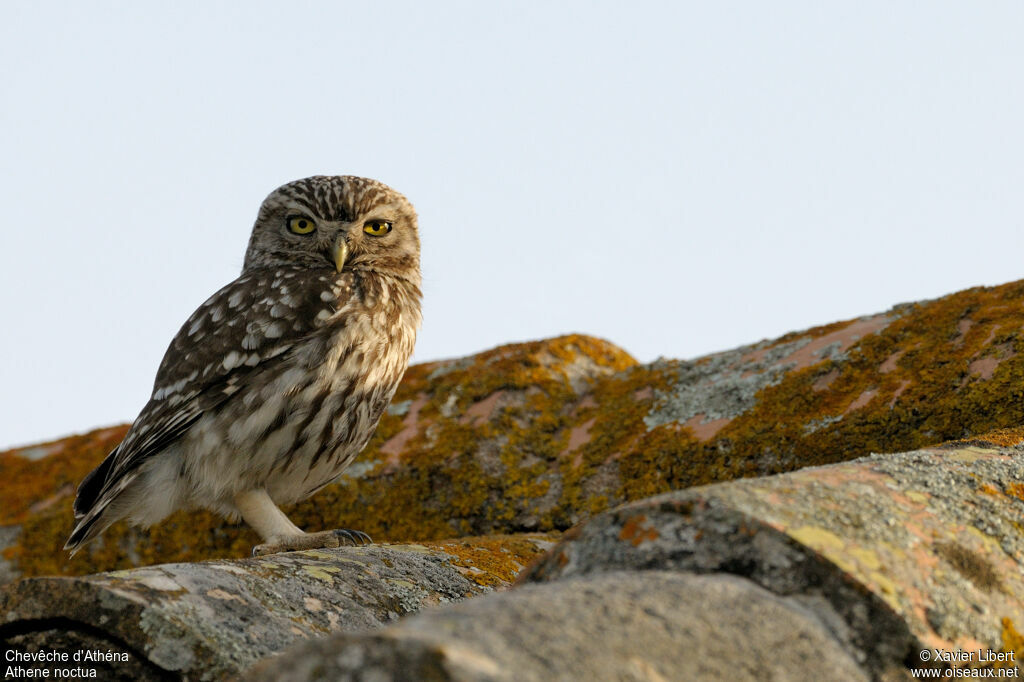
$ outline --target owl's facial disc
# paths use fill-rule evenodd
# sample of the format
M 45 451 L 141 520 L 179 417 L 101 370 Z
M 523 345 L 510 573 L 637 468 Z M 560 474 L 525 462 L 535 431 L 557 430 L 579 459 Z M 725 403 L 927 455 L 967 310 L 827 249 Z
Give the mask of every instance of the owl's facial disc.
M 314 269 L 332 267 L 338 274 L 346 270 L 391 275 L 419 283 L 419 245 L 415 212 L 405 197 L 377 181 L 351 176 L 314 176 L 286 184 L 270 194 L 260 207 L 242 270 L 282 265 L 305 265 Z

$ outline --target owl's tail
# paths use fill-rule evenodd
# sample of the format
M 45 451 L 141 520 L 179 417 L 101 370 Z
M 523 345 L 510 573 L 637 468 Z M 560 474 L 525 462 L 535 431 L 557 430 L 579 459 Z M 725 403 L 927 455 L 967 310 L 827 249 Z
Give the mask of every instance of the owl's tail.
M 115 449 L 103 461 L 98 467 L 91 471 L 79 485 L 73 507 L 76 520 L 84 517 L 95 505 L 109 476 L 114 460 Z
M 64 546 L 64 550 L 69 550 L 72 557 L 85 544 L 93 539 L 110 524 L 97 525 L 103 515 L 100 513 L 84 519 L 78 523 Z
M 63 549 L 70 550 L 72 556 L 85 544 L 97 536 L 110 525 L 119 519 L 120 515 L 108 509 L 110 505 L 135 477 L 134 475 L 122 476 L 118 482 L 116 489 L 111 489 L 109 485 L 116 454 L 119 449 L 115 448 L 96 469 L 89 473 L 79 486 L 73 507 L 77 523 Z

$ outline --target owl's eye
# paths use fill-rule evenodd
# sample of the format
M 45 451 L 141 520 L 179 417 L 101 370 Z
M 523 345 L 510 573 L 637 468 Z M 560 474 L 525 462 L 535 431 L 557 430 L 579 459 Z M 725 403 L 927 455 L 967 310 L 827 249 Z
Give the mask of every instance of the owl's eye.
M 387 221 L 373 219 L 366 222 L 363 228 L 365 233 L 374 236 L 382 236 L 387 234 L 392 231 L 392 223 Z
M 311 219 L 301 216 L 292 216 L 287 219 L 287 227 L 292 233 L 303 235 L 308 234 L 314 231 L 316 227 L 315 223 Z

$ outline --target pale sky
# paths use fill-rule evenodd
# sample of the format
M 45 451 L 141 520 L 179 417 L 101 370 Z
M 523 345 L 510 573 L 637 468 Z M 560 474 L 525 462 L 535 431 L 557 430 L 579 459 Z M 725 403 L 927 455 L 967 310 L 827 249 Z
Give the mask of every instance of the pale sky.
M 510 342 L 580 332 L 607 338 L 645 362 L 659 356 L 688 358 L 974 286 L 998 284 L 1024 277 L 1024 2 L 179 2 L 20 2 L 0 1 L 0 201 L 5 208 L 5 245 L 0 252 L 0 298 L 2 303 L 0 449 L 132 420 L 145 403 L 166 345 L 190 313 L 214 291 L 237 276 L 258 205 L 279 184 L 312 174 L 354 174 L 377 178 L 406 194 L 419 210 L 425 283 L 424 322 L 413 362 L 465 355 Z

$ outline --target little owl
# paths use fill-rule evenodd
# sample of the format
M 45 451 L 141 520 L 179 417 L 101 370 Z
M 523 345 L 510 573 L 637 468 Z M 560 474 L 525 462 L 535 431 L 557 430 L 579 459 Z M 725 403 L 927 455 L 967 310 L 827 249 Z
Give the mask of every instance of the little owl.
M 157 371 L 153 393 L 121 443 L 79 485 L 74 506 L 77 523 L 65 547 L 75 551 L 120 518 L 148 527 L 179 509 L 206 508 L 231 518 L 242 517 L 264 540 L 253 552 L 259 554 L 368 541 L 364 533 L 344 529 L 307 534 L 294 525 L 277 506 L 302 500 L 337 479 L 370 438 L 407 367 L 421 319 L 419 248 L 416 213 L 406 198 L 378 181 L 352 176 L 316 176 L 286 184 L 270 194 L 259 209 L 240 276 L 213 295 L 189 317 L 171 343 Z

